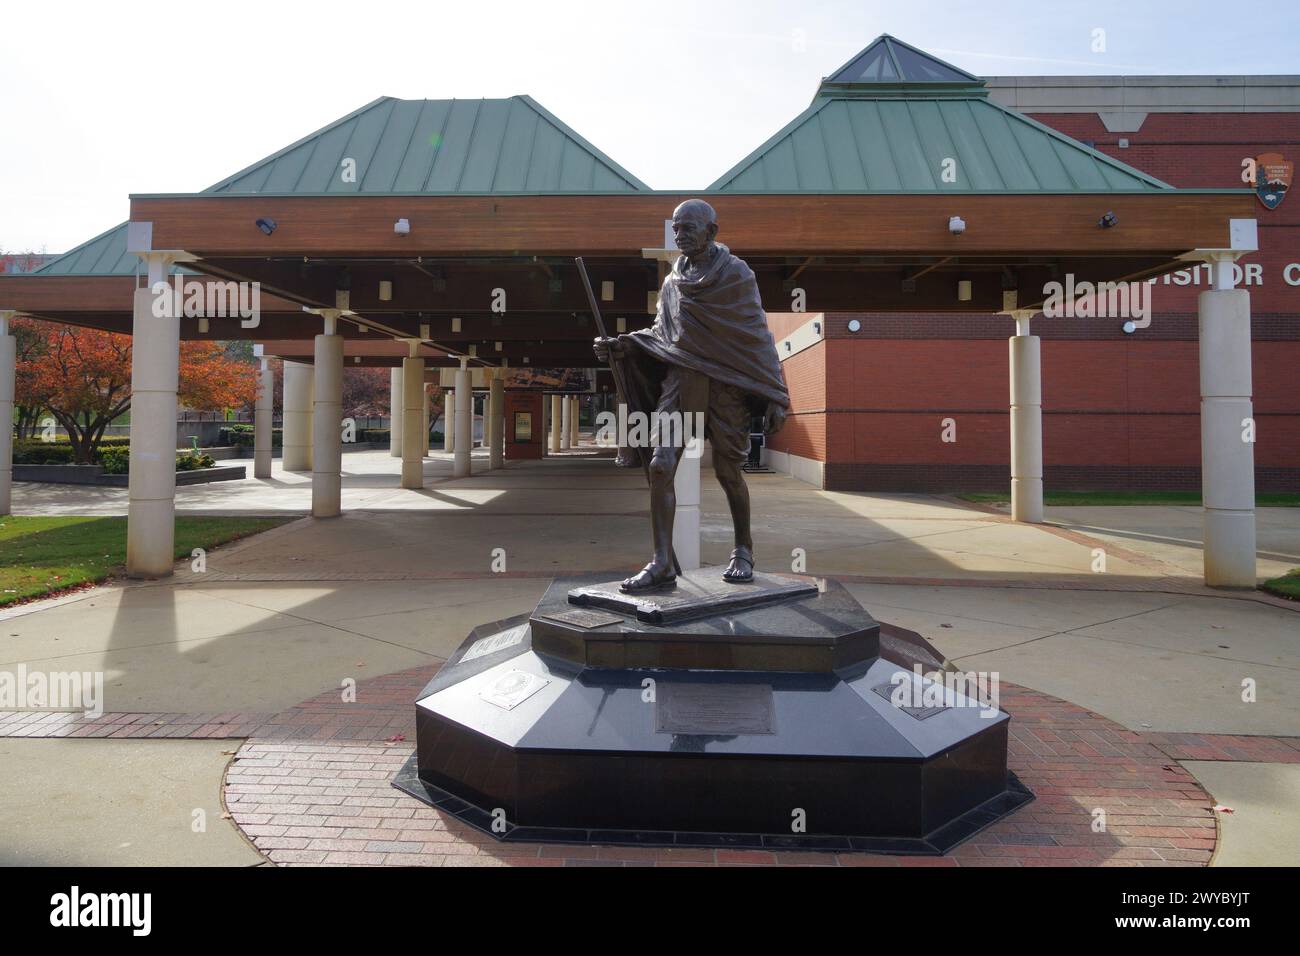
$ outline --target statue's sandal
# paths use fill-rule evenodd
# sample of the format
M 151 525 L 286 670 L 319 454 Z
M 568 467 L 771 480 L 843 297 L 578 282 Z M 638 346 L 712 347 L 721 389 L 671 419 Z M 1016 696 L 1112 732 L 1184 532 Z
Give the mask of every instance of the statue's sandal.
M 633 593 L 657 589 L 675 584 L 676 574 L 669 568 L 664 570 L 661 574 L 656 576 L 650 569 L 652 565 L 648 565 L 631 578 L 625 580 L 620 586 L 620 591 L 627 593 Z
M 723 572 L 723 580 L 734 583 L 746 583 L 753 580 L 754 560 L 750 549 L 743 547 L 738 547 L 731 552 L 728 568 Z M 741 569 L 733 570 L 732 565 L 739 561 L 744 563 L 748 567 Z

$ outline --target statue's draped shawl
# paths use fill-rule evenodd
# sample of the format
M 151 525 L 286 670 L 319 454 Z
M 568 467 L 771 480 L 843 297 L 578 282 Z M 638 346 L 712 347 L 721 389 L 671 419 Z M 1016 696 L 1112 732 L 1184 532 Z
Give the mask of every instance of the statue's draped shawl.
M 767 323 L 755 277 L 749 266 L 720 243 L 716 243 L 717 251 L 706 273 L 696 280 L 686 278 L 687 258 L 679 257 L 661 289 L 655 322 L 651 328 L 628 333 L 628 339 L 647 355 L 663 363 L 684 367 L 736 386 L 755 397 L 789 407 L 790 402 L 773 339 Z

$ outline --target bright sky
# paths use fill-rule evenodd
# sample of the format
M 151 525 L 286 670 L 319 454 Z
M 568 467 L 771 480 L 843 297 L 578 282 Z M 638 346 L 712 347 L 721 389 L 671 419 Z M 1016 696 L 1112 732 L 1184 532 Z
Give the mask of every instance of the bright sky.
M 0 250 L 61 252 L 128 218 L 130 193 L 196 192 L 383 94 L 404 98 L 501 97 L 526 92 L 653 188 L 703 188 L 805 108 L 818 82 L 885 31 L 978 75 L 1043 74 L 1300 74 L 1300 6 L 1140 0 L 935 2 L 931 0 L 709 0 L 703 3 L 541 0 L 291 2 L 230 0 L 206 3 L 41 1 L 7 4 L 0 19 Z M 1106 31 L 1106 53 L 1090 52 L 1096 27 Z

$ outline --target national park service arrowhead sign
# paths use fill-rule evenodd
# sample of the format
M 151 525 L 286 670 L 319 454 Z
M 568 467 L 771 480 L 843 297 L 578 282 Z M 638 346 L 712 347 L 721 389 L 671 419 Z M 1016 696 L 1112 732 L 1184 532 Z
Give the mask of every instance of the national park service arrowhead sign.
M 1256 193 L 1261 203 L 1270 210 L 1277 208 L 1285 197 L 1291 183 L 1294 171 L 1294 163 L 1286 160 L 1278 153 L 1265 153 L 1256 157 Z

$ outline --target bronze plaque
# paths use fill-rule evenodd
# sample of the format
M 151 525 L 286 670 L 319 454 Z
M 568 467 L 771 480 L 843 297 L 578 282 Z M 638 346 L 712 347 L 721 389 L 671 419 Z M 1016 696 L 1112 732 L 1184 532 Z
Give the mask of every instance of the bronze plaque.
M 775 734 L 773 687 L 763 684 L 674 683 L 659 682 L 656 691 L 656 732 L 662 733 L 721 736 Z
M 905 713 L 917 720 L 925 720 L 951 708 L 945 706 L 930 706 L 916 703 L 914 699 L 912 704 L 899 703 L 895 695 L 900 686 L 891 682 L 875 686 L 872 690 L 877 694 Z M 923 686 L 915 692 L 915 697 L 919 697 L 923 691 Z
M 480 690 L 479 697 L 485 701 L 506 710 L 510 710 L 549 684 L 549 680 L 538 675 L 517 669 L 513 669 L 501 675 Z
M 539 616 L 543 618 L 587 629 L 624 622 L 625 618 L 621 615 L 594 609 L 575 608 L 570 610 Z
M 527 633 L 528 625 L 522 624 L 493 635 L 482 638 L 474 642 L 465 652 L 458 663 L 469 661 L 489 654 L 507 647 L 520 644 Z

